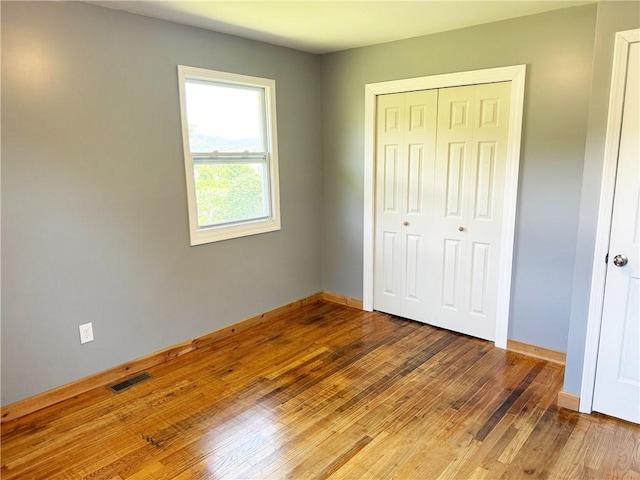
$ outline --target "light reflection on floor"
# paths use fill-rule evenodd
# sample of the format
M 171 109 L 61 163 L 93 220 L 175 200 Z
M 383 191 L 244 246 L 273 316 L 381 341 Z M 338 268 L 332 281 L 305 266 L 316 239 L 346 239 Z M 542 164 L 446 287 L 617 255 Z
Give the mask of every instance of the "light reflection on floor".
M 203 438 L 208 444 L 201 450 L 199 445 L 196 449 L 200 456 L 204 453 L 203 463 L 206 463 L 206 471 L 214 478 L 229 478 L 230 474 L 250 469 L 265 458 L 269 457 L 270 463 L 278 462 L 281 454 L 282 438 L 277 436 L 278 431 L 282 436 L 282 426 L 278 424 L 275 416 L 260 405 L 256 405 L 218 425 Z

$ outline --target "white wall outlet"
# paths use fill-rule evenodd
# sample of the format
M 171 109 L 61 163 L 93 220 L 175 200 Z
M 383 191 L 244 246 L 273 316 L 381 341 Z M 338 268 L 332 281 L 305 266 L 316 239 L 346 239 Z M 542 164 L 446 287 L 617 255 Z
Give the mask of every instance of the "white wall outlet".
M 92 323 L 88 323 L 79 326 L 80 338 L 80 340 L 81 344 L 82 344 L 93 341 L 94 339 L 93 331 L 92 327 Z

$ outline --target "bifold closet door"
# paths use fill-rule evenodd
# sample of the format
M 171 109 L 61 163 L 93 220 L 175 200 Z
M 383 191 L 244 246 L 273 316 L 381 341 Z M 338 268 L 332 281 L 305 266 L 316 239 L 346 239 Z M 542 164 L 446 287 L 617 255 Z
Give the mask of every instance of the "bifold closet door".
M 434 261 L 430 266 L 428 281 L 431 285 L 429 303 L 431 307 L 430 324 L 489 340 L 495 340 L 495 322 L 506 161 L 509 118 L 510 82 L 440 89 L 439 93 L 436 158 L 434 180 L 433 215 L 431 226 L 430 258 Z
M 510 82 L 504 82 L 379 96 L 377 100 L 376 192 L 374 262 L 374 309 L 494 341 L 502 216 L 509 118 Z
M 431 213 L 437 109 L 437 90 L 423 91 L 379 96 L 377 106 L 376 197 L 376 223 L 374 263 L 374 307 L 378 310 L 416 320 L 424 321 L 424 312 L 428 311 L 427 298 L 427 269 L 430 263 L 427 257 L 427 236 Z

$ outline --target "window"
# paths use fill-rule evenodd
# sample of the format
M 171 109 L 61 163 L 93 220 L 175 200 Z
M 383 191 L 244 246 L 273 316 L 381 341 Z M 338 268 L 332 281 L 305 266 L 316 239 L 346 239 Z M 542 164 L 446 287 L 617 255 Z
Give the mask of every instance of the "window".
M 183 66 L 178 66 L 180 95 L 191 245 L 195 245 L 272 231 L 280 229 L 275 103 L 275 81 L 273 80 Z

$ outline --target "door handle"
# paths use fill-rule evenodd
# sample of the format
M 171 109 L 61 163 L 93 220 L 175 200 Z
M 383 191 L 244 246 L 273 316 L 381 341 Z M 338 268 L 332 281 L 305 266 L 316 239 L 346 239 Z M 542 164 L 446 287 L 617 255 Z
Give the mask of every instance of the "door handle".
M 619 254 L 614 257 L 613 262 L 615 266 L 619 267 L 623 267 L 628 264 L 628 259 L 625 255 L 621 254 Z
M 404 226 L 408 226 L 410 225 L 408 221 L 404 221 L 403 224 Z

